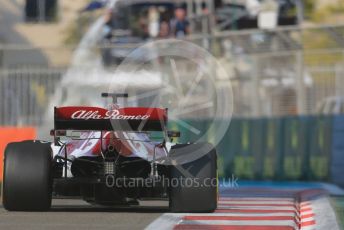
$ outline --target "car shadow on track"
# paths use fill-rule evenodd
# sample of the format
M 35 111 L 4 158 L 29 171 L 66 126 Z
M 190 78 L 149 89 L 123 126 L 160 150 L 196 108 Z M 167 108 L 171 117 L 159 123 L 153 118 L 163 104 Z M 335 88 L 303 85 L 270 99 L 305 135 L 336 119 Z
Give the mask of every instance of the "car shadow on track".
M 136 213 L 134 212 L 141 213 L 165 213 L 169 211 L 170 210 L 166 207 L 115 207 L 117 208 L 109 207 L 89 207 L 72 205 L 64 206 L 56 205 L 58 206 L 52 206 L 50 210 L 47 211 L 50 212 L 125 212 Z M 5 208 L 1 205 L 0 204 L 0 209 L 4 209 Z
M 168 208 L 164 207 L 115 207 L 117 208 L 111 207 L 99 207 L 71 206 L 54 206 L 48 211 L 51 212 L 130 212 L 159 213 L 164 213 L 169 211 Z
M 92 205 L 87 203 L 80 200 L 58 199 L 53 199 L 53 202 L 51 208 L 48 212 L 120 212 L 137 213 L 135 212 L 142 213 L 164 213 L 169 211 L 167 203 L 159 203 L 149 202 L 145 201 L 144 204 L 127 206 L 118 206 L 114 207 L 112 206 L 108 206 Z M 4 209 L 3 205 L 0 203 L 0 209 Z

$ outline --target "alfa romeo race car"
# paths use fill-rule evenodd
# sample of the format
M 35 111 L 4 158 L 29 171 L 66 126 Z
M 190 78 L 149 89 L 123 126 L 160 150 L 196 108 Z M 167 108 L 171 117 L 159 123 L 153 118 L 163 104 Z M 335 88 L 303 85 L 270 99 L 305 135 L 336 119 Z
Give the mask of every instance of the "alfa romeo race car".
M 108 108 L 78 106 L 54 107 L 54 128 L 50 133 L 53 138 L 52 142 L 31 140 L 7 144 L 4 155 L 3 206 L 9 211 L 41 211 L 48 210 L 51 206 L 52 197 L 71 198 L 79 197 L 91 204 L 111 206 L 126 206 L 139 205 L 139 200 L 159 199 L 168 200 L 170 211 L 175 212 L 213 212 L 217 206 L 217 160 L 216 151 L 210 143 L 194 143 L 176 144 L 174 139 L 180 136 L 180 132 L 167 130 L 168 110 L 163 108 L 128 107 L 120 108 L 117 102 L 117 97 L 128 97 L 128 94 L 103 93 L 101 97 L 111 97 L 113 102 Z

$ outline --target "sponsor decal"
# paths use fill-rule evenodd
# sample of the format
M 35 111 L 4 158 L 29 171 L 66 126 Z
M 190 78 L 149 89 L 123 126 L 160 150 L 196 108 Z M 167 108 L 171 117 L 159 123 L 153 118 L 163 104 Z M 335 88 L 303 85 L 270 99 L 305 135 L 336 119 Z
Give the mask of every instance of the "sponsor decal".
M 100 114 L 98 110 L 92 111 L 94 110 L 79 110 L 75 112 L 71 115 L 71 119 L 80 119 L 84 120 L 95 119 L 109 119 L 128 120 L 144 120 L 149 119 L 150 115 L 144 114 L 146 115 L 130 115 L 120 114 L 119 110 L 115 110 L 117 109 L 113 110 L 110 110 L 105 113 L 105 115 L 101 114 Z

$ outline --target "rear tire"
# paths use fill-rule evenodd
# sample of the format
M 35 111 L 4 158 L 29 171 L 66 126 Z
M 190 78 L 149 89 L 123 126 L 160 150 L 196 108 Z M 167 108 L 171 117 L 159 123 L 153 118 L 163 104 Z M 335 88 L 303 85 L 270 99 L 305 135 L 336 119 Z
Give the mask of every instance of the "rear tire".
M 4 162 L 3 185 L 3 204 L 4 208 L 10 211 L 43 211 L 47 210 L 51 207 L 52 191 L 52 150 L 49 143 L 42 143 L 38 141 L 23 141 L 25 142 L 9 143 L 5 150 Z
M 171 166 L 170 171 L 170 212 L 213 212 L 217 207 L 217 183 L 218 185 L 217 176 L 217 157 L 215 148 L 210 143 L 195 143 L 197 144 L 190 144 L 197 149 L 206 149 L 210 150 L 209 152 L 198 159 L 191 162 L 182 164 L 178 166 Z M 182 150 L 186 145 L 176 145 L 172 151 L 178 152 L 178 148 Z M 177 186 L 174 184 L 173 180 L 178 181 Z M 184 185 L 180 182 L 184 179 Z M 192 180 L 192 186 L 189 186 Z

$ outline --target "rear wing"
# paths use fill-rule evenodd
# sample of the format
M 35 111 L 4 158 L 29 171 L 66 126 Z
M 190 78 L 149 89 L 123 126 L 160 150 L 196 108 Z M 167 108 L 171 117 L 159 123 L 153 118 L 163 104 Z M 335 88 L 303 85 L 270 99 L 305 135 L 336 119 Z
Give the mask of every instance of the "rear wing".
M 71 106 L 67 107 L 54 107 L 54 130 L 85 130 L 108 131 L 164 131 L 167 124 L 167 109 L 155 108 L 131 107 L 111 110 L 95 107 L 76 107 Z

